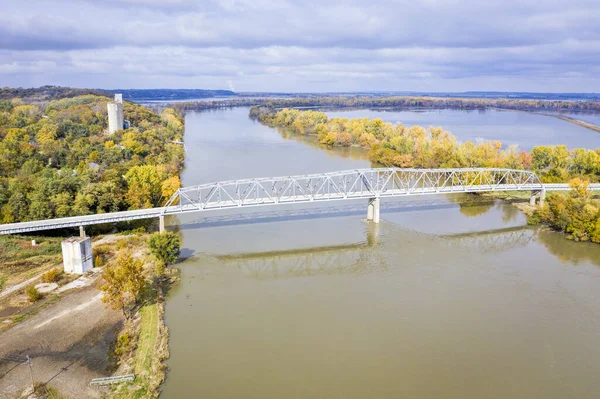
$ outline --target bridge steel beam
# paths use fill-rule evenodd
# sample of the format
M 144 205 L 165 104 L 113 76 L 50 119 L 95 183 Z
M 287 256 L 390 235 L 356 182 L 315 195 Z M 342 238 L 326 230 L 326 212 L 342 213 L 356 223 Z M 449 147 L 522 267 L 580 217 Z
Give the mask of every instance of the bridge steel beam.
M 375 168 L 373 169 L 360 169 L 318 174 L 248 179 L 218 182 L 189 187 L 180 188 L 163 207 L 26 222 L 0 225 L 0 234 L 12 234 L 51 229 L 55 229 L 151 218 L 195 212 L 204 213 L 215 210 L 262 206 L 343 200 L 376 199 L 380 200 L 389 197 L 403 197 L 417 195 L 428 195 L 506 191 L 518 191 L 543 192 L 540 198 L 542 202 L 546 191 L 563 191 L 570 190 L 568 184 L 542 184 L 534 172 L 528 171 L 497 168 L 417 169 L 389 168 Z M 372 220 L 379 219 L 377 209 L 374 202 Z M 600 190 L 600 184 L 589 184 L 590 190 Z

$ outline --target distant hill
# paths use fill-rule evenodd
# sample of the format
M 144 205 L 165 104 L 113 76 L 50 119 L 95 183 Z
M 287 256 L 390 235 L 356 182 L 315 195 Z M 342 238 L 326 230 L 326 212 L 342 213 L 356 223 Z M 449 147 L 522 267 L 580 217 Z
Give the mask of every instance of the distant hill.
M 6 87 L 0 88 L 0 100 L 8 100 L 14 98 L 20 98 L 27 103 L 46 102 L 50 100 L 54 100 L 73 97 L 88 94 L 92 94 L 102 96 L 111 96 L 111 93 L 107 91 L 98 89 L 85 89 L 46 85 L 36 88 L 12 88 Z
M 214 90 L 192 89 L 117 89 L 113 90 L 108 90 L 112 93 L 122 93 L 124 99 L 135 101 L 162 100 L 166 101 L 183 100 L 216 97 L 223 97 L 236 96 L 235 92 L 228 90 Z

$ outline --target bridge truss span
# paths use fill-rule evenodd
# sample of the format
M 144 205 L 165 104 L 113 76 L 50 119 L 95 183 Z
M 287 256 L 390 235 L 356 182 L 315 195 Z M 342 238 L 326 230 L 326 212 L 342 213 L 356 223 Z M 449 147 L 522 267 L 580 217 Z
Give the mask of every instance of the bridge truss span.
M 526 190 L 530 191 L 541 190 L 544 187 L 534 172 L 519 170 L 492 168 L 428 169 L 379 168 L 375 169 L 359 169 L 328 173 L 281 177 L 249 179 L 220 182 L 178 189 L 165 206 L 165 214 L 181 212 L 254 206 L 350 199 L 394 197 L 399 196 L 469 192 Z
M 367 220 L 379 223 L 379 203 L 381 198 L 420 195 L 506 191 L 531 191 L 530 203 L 535 205 L 535 196 L 539 194 L 541 203 L 547 191 L 571 190 L 567 184 L 542 184 L 534 172 L 521 170 L 494 168 L 427 169 L 374 168 L 295 176 L 247 179 L 212 183 L 180 188 L 163 207 L 43 220 L 0 225 L 0 235 L 80 226 L 80 234 L 84 234 L 83 226 L 153 218 L 159 218 L 160 231 L 164 231 L 165 216 L 191 212 L 207 212 L 212 210 L 259 206 L 339 200 L 368 199 Z M 589 184 L 589 190 L 600 190 L 600 183 Z

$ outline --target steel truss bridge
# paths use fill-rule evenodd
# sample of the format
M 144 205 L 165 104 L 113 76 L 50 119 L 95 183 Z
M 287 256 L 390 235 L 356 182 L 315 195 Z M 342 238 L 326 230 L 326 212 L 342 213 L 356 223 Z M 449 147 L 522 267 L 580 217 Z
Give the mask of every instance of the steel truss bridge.
M 531 191 L 532 195 L 539 194 L 542 201 L 546 191 L 569 190 L 568 184 L 542 184 L 536 174 L 530 171 L 495 168 L 428 169 L 375 168 L 295 176 L 259 178 L 226 181 L 181 188 L 171 197 L 164 207 L 35 221 L 0 225 L 0 234 L 11 234 L 62 228 L 79 227 L 83 230 L 82 226 L 154 218 L 159 218 L 162 232 L 165 216 L 196 212 L 206 213 L 217 210 L 276 205 L 346 200 L 369 199 L 368 219 L 379 222 L 379 200 L 389 197 L 404 197 L 414 195 L 425 195 L 506 191 Z M 589 189 L 600 190 L 600 184 L 591 184 Z

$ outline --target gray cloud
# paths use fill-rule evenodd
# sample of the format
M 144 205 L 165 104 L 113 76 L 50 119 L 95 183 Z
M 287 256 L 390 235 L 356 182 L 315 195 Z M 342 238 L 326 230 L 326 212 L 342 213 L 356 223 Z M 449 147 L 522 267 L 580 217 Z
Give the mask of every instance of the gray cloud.
M 239 90 L 323 91 L 330 90 L 480 90 L 599 91 L 600 32 L 595 17 L 600 14 L 600 1 L 574 0 L 567 4 L 553 0 L 488 1 L 446 0 L 398 1 L 391 0 L 351 1 L 323 0 L 309 5 L 307 1 L 239 0 L 107 0 L 103 2 L 78 0 L 29 1 L 6 4 L 0 18 L 0 85 L 21 85 L 56 84 L 103 87 L 227 87 L 232 84 Z

